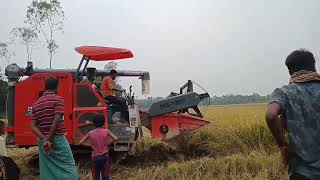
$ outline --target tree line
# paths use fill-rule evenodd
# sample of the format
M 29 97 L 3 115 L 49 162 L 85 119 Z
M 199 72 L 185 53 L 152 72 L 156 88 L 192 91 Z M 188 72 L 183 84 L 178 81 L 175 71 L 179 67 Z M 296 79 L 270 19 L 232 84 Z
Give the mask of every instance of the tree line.
M 237 95 L 231 94 L 220 96 L 214 96 L 210 98 L 210 105 L 218 105 L 235 104 L 240 104 L 259 103 L 267 103 L 270 99 L 270 95 L 263 96 L 258 94 L 259 93 L 254 93 L 250 95 Z

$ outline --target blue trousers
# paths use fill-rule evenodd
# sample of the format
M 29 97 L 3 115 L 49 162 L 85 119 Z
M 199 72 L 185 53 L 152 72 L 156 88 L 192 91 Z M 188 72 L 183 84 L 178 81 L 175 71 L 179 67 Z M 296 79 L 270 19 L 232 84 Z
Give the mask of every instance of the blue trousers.
M 109 169 L 108 159 L 108 155 L 101 155 L 93 158 L 93 167 L 92 172 L 93 180 L 109 180 L 108 167 Z

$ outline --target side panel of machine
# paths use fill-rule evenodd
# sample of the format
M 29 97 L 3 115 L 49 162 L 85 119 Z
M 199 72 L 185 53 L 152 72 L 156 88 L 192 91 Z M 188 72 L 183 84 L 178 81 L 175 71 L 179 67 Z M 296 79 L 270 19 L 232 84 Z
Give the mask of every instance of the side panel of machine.
M 74 100 L 73 115 L 73 130 L 74 130 L 72 135 L 73 141 L 75 145 L 79 145 L 80 139 L 87 133 L 91 130 L 94 129 L 93 120 L 94 116 L 98 114 L 103 115 L 106 119 L 106 124 L 107 126 L 107 106 L 102 98 L 92 87 L 90 83 L 84 82 L 86 83 L 75 83 L 73 89 Z
M 47 77 L 55 77 L 59 80 L 58 89 L 58 94 L 64 98 L 65 108 L 65 113 L 64 117 L 65 125 L 67 132 L 66 136 L 69 142 L 72 143 L 72 120 L 70 119 L 72 116 L 72 77 L 70 73 L 38 73 L 32 75 L 26 79 L 19 82 L 15 85 L 15 98 L 14 102 L 15 106 L 14 113 L 14 130 L 15 144 L 18 146 L 31 146 L 36 145 L 36 136 L 32 132 L 30 126 L 32 106 L 42 94 L 45 90 L 44 81 Z
M 200 102 L 200 98 L 198 94 L 194 92 L 188 92 L 190 93 L 182 94 L 166 98 L 153 103 L 149 110 L 149 112 L 152 117 L 165 114 L 168 113 L 173 112 L 187 108 L 197 106 Z
M 192 132 L 204 126 L 209 123 L 209 122 L 197 117 L 186 114 L 177 114 L 169 113 L 164 115 L 153 117 L 151 121 L 152 125 L 152 131 L 151 131 L 153 139 L 164 140 L 168 140 L 180 135 L 185 132 Z

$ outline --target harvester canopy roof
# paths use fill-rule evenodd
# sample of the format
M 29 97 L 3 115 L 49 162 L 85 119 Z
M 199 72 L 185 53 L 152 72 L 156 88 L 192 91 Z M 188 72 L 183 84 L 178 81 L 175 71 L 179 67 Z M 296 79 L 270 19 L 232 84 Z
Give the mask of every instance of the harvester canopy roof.
M 121 59 L 132 58 L 133 56 L 132 52 L 131 51 L 127 49 L 117 48 L 108 47 L 96 46 L 82 46 L 75 48 L 75 49 L 78 53 L 83 55 L 89 59 L 92 60 L 97 61 L 101 61 L 116 60 Z

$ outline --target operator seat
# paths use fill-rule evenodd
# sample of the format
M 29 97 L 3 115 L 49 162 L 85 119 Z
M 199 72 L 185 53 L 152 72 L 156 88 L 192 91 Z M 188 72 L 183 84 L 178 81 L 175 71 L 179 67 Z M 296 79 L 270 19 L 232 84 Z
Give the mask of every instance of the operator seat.
M 104 100 L 107 105 L 108 109 L 108 123 L 113 124 L 114 124 L 113 117 L 113 115 L 116 113 L 114 112 L 120 111 L 120 107 L 116 104 L 109 103 L 111 102 L 105 99 Z
M 121 110 L 120 105 L 116 104 L 113 104 L 108 101 L 109 100 L 103 100 L 106 102 L 108 109 L 108 123 L 111 124 L 129 124 L 129 120 L 125 113 L 122 111 Z
M 117 104 L 109 103 L 111 102 L 105 99 L 104 100 L 104 101 L 107 105 L 109 107 L 115 108 L 119 108 L 121 107 Z

